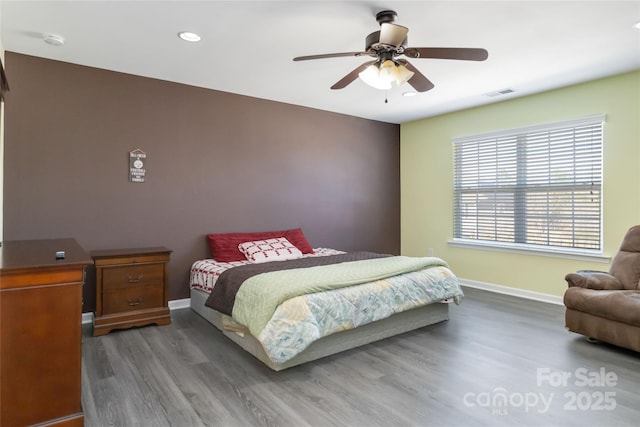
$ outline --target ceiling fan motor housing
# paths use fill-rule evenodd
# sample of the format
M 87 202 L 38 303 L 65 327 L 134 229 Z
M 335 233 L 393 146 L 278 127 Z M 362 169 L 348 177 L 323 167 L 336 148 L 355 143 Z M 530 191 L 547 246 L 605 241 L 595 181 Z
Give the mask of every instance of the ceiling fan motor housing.
M 368 35 L 365 40 L 365 51 L 375 55 L 376 54 L 387 51 L 393 52 L 397 55 L 401 55 L 408 42 L 408 37 L 405 37 L 401 44 L 396 46 L 380 43 L 380 39 L 381 31 L 377 31 Z M 393 24 L 398 14 L 392 10 L 384 10 L 376 13 L 376 20 L 381 27 L 385 24 Z
M 391 10 L 385 10 L 381 11 L 376 14 L 376 18 L 377 22 L 381 25 L 383 23 L 392 23 L 394 22 L 396 17 L 397 17 L 397 13 L 395 11 Z
M 396 51 L 400 55 L 408 43 L 408 37 L 406 37 L 399 46 L 391 46 L 380 43 L 380 31 L 375 31 L 367 36 L 365 40 L 365 52 L 369 52 L 372 50 L 376 52 L 383 50 L 389 50 Z

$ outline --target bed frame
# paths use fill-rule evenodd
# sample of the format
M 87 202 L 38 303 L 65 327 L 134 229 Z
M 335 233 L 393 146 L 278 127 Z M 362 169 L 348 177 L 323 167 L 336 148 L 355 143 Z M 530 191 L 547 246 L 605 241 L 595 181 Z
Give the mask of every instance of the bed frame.
M 364 325 L 357 328 L 336 333 L 317 340 L 301 353 L 282 364 L 276 364 L 269 358 L 258 340 L 249 333 L 241 333 L 226 329 L 223 325 L 225 315 L 204 305 L 209 294 L 197 289 L 191 289 L 191 309 L 197 313 L 223 332 L 227 337 L 275 371 L 281 370 L 357 347 L 392 336 L 444 321 L 449 319 L 447 302 L 436 303 L 395 314 L 387 318 Z

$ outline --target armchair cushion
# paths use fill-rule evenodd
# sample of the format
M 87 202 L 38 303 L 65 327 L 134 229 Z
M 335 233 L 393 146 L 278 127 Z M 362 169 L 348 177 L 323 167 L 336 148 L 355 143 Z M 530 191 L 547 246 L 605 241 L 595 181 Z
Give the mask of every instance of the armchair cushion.
M 630 228 L 625 235 L 621 244 L 619 250 L 612 260 L 609 272 L 620 280 L 624 289 L 633 290 L 640 289 L 640 224 Z
M 621 250 L 615 256 L 612 261 L 610 269 L 610 273 L 619 279 L 625 289 L 634 290 L 639 289 L 640 275 L 640 252 L 629 252 Z
M 600 318 L 640 327 L 640 292 L 631 290 L 612 291 L 587 289 L 576 287 L 572 287 L 565 292 L 564 299 L 565 306 L 569 309 L 591 314 Z
M 570 287 L 578 287 L 597 290 L 619 290 L 623 289 L 623 283 L 614 276 L 605 272 L 585 270 L 582 270 L 575 273 L 566 274 L 565 279 Z

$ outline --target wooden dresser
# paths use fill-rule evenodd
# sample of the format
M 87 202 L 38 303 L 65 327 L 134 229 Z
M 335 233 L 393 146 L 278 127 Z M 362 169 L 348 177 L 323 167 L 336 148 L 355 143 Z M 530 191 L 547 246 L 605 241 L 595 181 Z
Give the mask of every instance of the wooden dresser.
M 50 426 L 84 426 L 81 399 L 81 387 L 82 293 L 85 266 L 91 264 L 91 257 L 72 239 L 53 239 L 49 240 L 5 241 L 0 249 L 0 423 L 2 427 L 24 426 L 36 424 Z M 57 259 L 55 254 L 64 250 L 64 258 Z
M 151 248 L 104 250 L 90 252 L 96 267 L 96 310 L 94 320 L 94 336 L 108 334 L 111 330 L 151 324 L 168 325 L 171 321 L 168 305 L 168 283 L 170 254 L 171 250 L 164 247 L 153 247 Z

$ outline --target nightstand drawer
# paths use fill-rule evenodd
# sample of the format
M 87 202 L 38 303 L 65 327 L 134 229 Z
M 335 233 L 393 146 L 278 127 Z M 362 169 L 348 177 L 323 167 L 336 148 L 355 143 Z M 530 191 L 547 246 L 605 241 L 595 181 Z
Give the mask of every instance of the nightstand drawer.
M 147 286 L 143 287 L 136 287 L 128 289 L 124 289 L 117 292 L 105 292 L 103 295 L 103 314 L 106 315 L 115 313 L 159 307 L 163 306 L 163 290 L 162 286 Z
M 126 288 L 153 285 L 164 283 L 164 266 L 161 264 L 150 264 L 146 265 L 128 265 L 117 267 L 104 268 L 102 271 L 102 287 L 103 291 Z

